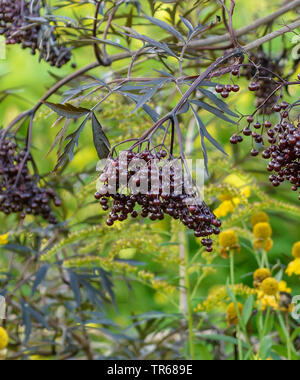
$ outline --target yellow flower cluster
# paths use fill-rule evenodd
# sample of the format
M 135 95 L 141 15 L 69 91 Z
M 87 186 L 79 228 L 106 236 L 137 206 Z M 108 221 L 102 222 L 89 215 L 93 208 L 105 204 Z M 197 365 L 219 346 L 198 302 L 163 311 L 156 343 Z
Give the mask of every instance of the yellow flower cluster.
M 9 339 L 8 334 L 6 330 L 4 328 L 0 327 L 0 351 L 5 349 L 7 346 L 9 342 Z
M 8 243 L 8 241 L 9 233 L 2 235 L 0 235 L 0 246 L 3 245 L 9 244 Z
M 221 308 L 226 308 L 226 305 L 230 300 L 226 286 L 220 286 L 211 289 L 210 293 L 207 298 L 203 303 L 198 305 L 195 309 L 195 312 L 199 312 L 204 310 L 209 312 L 215 309 Z M 248 298 L 251 295 L 256 295 L 257 291 L 243 284 L 238 284 L 229 287 L 236 296 L 240 296 Z
M 292 250 L 292 254 L 295 259 L 300 258 L 300 242 L 296 242 L 298 243 L 295 243 Z
M 241 205 L 241 201 L 240 197 L 236 197 L 231 195 L 232 194 L 222 194 L 219 198 L 222 202 L 221 204 L 214 212 L 218 219 L 219 218 L 223 218 L 230 214 L 234 212 L 237 206 Z M 249 186 L 242 188 L 240 192 L 240 196 L 245 198 L 249 198 L 251 194 L 251 190 Z
M 217 218 L 221 218 L 225 217 L 229 214 L 234 212 L 235 208 L 235 207 L 232 201 L 231 200 L 227 200 L 223 202 L 222 202 L 220 206 L 214 211 L 214 215 L 215 214 Z
M 290 297 L 286 297 L 291 293 L 291 288 L 288 288 L 287 283 L 283 281 L 278 282 L 275 278 L 271 277 L 271 273 L 266 269 L 260 269 L 254 273 L 254 283 L 257 284 L 261 281 L 261 285 L 259 286 L 257 291 L 258 299 L 258 305 L 263 311 L 270 307 L 275 310 L 279 310 L 287 312 L 291 312 L 293 308 Z M 263 281 L 263 277 L 266 277 Z
M 295 259 L 295 260 L 290 263 L 286 271 L 286 272 L 290 277 L 293 275 L 300 275 L 300 242 L 296 242 L 298 243 L 295 243 L 292 250 L 292 254 Z

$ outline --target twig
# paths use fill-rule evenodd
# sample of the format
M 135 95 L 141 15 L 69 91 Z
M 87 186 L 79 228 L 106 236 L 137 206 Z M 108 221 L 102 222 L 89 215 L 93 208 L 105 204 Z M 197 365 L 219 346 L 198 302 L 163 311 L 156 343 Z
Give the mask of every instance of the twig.
M 249 51 L 254 49 L 286 33 L 291 32 L 295 29 L 299 27 L 300 27 L 300 20 L 286 26 L 267 35 L 245 46 L 244 49 L 245 51 Z M 300 5 L 300 0 L 299 3 Z
M 99 64 L 99 65 L 106 66 L 110 66 L 111 63 L 106 54 L 105 59 L 102 59 L 100 50 L 98 45 L 96 41 L 93 46 L 94 46 L 94 50 L 96 58 Z M 97 1 L 96 5 L 94 21 L 93 30 L 93 37 L 96 38 L 97 36 L 98 20 L 98 16 L 101 4 L 102 4 L 102 0 L 98 1 Z
M 275 12 L 263 18 L 257 20 L 253 23 L 236 31 L 235 34 L 237 38 L 247 34 L 254 31 L 260 27 L 260 26 L 265 25 L 270 23 L 284 14 L 300 6 L 300 0 L 296 0 L 279 9 Z M 229 33 L 221 36 L 213 37 L 192 42 L 189 45 L 190 48 L 200 48 L 204 46 L 210 46 L 224 42 L 228 42 L 232 39 Z

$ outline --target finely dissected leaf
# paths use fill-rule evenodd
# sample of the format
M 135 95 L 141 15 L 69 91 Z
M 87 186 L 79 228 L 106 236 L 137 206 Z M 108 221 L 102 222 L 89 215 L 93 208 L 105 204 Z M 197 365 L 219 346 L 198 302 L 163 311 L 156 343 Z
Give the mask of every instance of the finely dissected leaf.
M 68 103 L 64 104 L 56 104 L 48 102 L 44 102 L 45 105 L 61 116 L 64 117 L 71 119 L 76 119 L 86 115 L 90 113 L 90 110 L 80 107 L 78 108 Z
M 9 250 L 13 252 L 16 252 L 21 254 L 36 253 L 35 251 L 30 248 L 20 244 L 6 244 L 8 245 L 3 245 L 1 248 Z
M 185 25 L 189 32 L 189 37 L 191 36 L 194 31 L 194 27 L 193 26 L 188 19 L 184 18 L 185 17 L 180 16 L 180 18 L 184 25 Z
M 205 143 L 204 134 L 201 128 L 199 128 L 199 130 L 201 138 L 201 143 L 203 154 L 205 164 L 205 168 L 207 173 L 209 172 L 208 169 L 208 156 L 207 149 Z
M 61 129 L 56 136 L 54 141 L 46 156 L 50 155 L 50 154 L 57 145 L 64 137 L 67 131 L 69 126 L 70 120 L 66 120 L 66 121 L 65 125 Z
M 208 161 L 208 157 L 204 139 L 205 138 L 209 141 L 221 152 L 226 155 L 227 155 L 223 148 L 209 133 L 205 125 L 194 108 L 192 106 L 192 110 L 195 116 L 199 130 L 200 135 L 202 140 L 202 148 L 204 155 L 205 162 L 206 168 L 207 170 Z
M 32 328 L 32 324 L 29 311 L 28 308 L 28 306 L 24 300 L 21 300 L 22 316 L 22 322 L 24 327 L 25 325 L 25 336 L 23 344 L 26 345 L 30 337 Z
M 69 275 L 70 282 L 70 286 L 74 294 L 75 300 L 79 308 L 81 305 L 81 299 L 79 281 L 78 277 L 72 270 L 68 271 Z
M 151 118 L 154 122 L 158 121 L 160 117 L 159 114 L 148 105 L 147 104 L 143 104 L 138 108 L 143 108 L 143 109 Z M 130 98 L 131 99 L 136 103 L 138 104 L 140 102 L 141 98 L 141 96 L 127 92 L 122 92 L 123 95 Z M 136 108 L 135 110 L 137 110 Z
M 121 49 L 125 50 L 129 52 L 130 50 L 127 48 L 116 42 L 109 40 L 105 40 L 98 38 L 94 37 L 96 38 L 92 38 L 95 40 L 100 42 L 104 44 L 107 44 L 112 46 L 117 47 Z
M 105 82 L 101 83 L 98 81 L 91 83 L 74 88 L 68 90 L 63 93 L 64 98 L 64 102 L 66 102 L 68 101 L 79 94 L 85 91 L 86 90 L 99 86 L 99 84 L 102 84 L 106 86 Z
M 156 122 L 160 119 L 160 115 L 148 105 L 146 103 L 143 107 L 143 109 L 151 118 L 154 122 Z
M 192 103 L 211 113 L 225 121 L 234 124 L 238 124 L 235 121 L 230 119 L 226 116 L 224 114 L 221 110 L 214 107 L 202 101 L 198 100 L 192 100 L 191 103 Z
M 43 282 L 46 277 L 47 273 L 49 269 L 49 265 L 47 264 L 43 266 L 37 271 L 33 287 L 32 286 L 32 291 L 31 295 L 33 296 L 35 293 L 40 284 Z
M 83 286 L 87 293 L 89 299 L 92 304 L 97 306 L 100 309 L 104 308 L 103 307 L 102 297 L 103 298 L 104 298 L 102 293 L 97 289 L 93 286 L 92 286 L 90 282 L 86 280 L 83 276 L 78 276 L 80 283 Z
M 93 136 L 94 144 L 100 159 L 103 159 L 108 157 L 111 147 L 111 146 L 107 137 L 103 130 L 103 129 L 100 123 L 96 117 L 94 113 L 92 115 L 92 124 Z
M 238 115 L 229 109 L 227 104 L 216 96 L 215 94 L 210 91 L 200 88 L 199 87 L 200 92 L 201 92 L 211 100 L 225 113 L 226 113 L 231 116 L 238 118 L 240 116 Z
M 111 276 L 110 273 L 107 272 L 102 269 L 103 268 L 97 267 L 99 268 L 95 268 L 99 273 L 101 280 L 102 285 L 104 289 L 109 295 L 114 306 L 116 310 L 118 310 L 116 300 L 115 294 L 113 288 L 113 284 L 111 280 Z
M 183 42 L 185 42 L 185 40 L 181 33 L 178 31 L 172 26 L 161 20 L 145 15 L 144 16 L 145 18 L 154 24 L 167 31 L 177 38 Z
M 59 158 L 56 166 L 55 169 L 56 171 L 59 167 L 63 166 L 68 159 L 71 161 L 73 160 L 74 154 L 75 145 L 77 145 L 78 147 L 80 135 L 84 128 L 89 118 L 90 117 L 87 117 L 80 126 L 75 132 L 66 137 L 66 140 L 70 140 L 70 141 L 66 146 L 63 153 Z
M 147 36 L 143 35 L 141 35 L 135 32 L 136 33 L 132 34 L 122 33 L 125 35 L 132 38 L 137 39 L 146 43 L 150 46 L 157 48 L 160 50 L 164 51 L 167 55 L 172 56 L 176 58 L 178 58 L 176 55 L 169 47 L 166 43 L 157 41 L 152 39 Z

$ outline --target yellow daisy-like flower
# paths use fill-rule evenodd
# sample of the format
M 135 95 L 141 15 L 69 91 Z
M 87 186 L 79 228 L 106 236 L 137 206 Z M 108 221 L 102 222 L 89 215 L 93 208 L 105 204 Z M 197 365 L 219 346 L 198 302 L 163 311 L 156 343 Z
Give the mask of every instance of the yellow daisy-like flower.
M 271 251 L 271 250 L 273 247 L 274 243 L 272 239 L 270 238 L 266 238 L 268 239 L 258 239 L 254 241 L 254 249 L 256 250 L 263 249 L 267 252 Z
M 233 303 L 232 303 L 227 307 L 226 316 L 227 323 L 229 326 L 233 325 L 237 325 L 238 323 L 238 316 L 235 304 Z M 244 308 L 244 306 L 240 303 L 237 304 L 237 306 L 239 311 L 239 315 L 241 318 Z
M 254 286 L 255 288 L 259 288 L 265 279 L 272 277 L 270 270 L 265 268 L 261 268 L 257 270 L 256 270 L 254 274 Z
M 269 223 L 259 223 L 255 225 L 254 230 L 254 235 L 256 239 L 261 239 L 265 240 L 271 238 L 272 234 L 272 229 Z
M 276 296 L 279 290 L 279 285 L 278 281 L 274 278 L 267 278 L 262 282 L 261 289 L 265 295 L 270 296 Z
M 9 338 L 7 333 L 5 329 L 1 327 L 0 328 L 0 351 L 5 349 L 7 347 L 9 340 Z
M 269 223 L 269 216 L 264 212 L 258 212 L 254 214 L 251 219 L 251 224 L 253 228 L 258 224 L 261 223 Z
M 288 267 L 286 271 L 287 275 L 291 277 L 293 275 L 300 275 L 300 258 L 297 258 L 297 259 L 291 262 Z
M 292 254 L 296 259 L 300 258 L 300 242 L 296 242 L 298 243 L 295 243 L 292 250 Z
M 9 244 L 8 243 L 8 241 L 9 233 L 2 235 L 0 235 L 0 246 L 3 245 Z

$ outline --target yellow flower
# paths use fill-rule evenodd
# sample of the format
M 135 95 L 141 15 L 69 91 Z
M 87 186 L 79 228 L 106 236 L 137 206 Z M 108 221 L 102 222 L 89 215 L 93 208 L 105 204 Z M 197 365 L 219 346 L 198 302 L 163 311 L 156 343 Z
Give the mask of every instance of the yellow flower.
M 231 303 L 227 308 L 226 315 L 227 323 L 229 326 L 233 325 L 237 325 L 238 323 L 239 318 L 237 317 L 241 317 L 244 309 L 244 306 L 240 303 L 237 304 L 237 307 L 239 312 L 239 316 L 238 316 L 235 304 L 233 303 Z
M 270 307 L 275 310 L 278 310 L 284 312 L 292 312 L 293 308 L 291 293 L 291 289 L 287 285 L 286 281 L 280 281 L 279 283 L 273 278 L 267 278 L 263 283 L 260 290 L 258 292 L 258 296 L 259 306 L 263 311 Z
M 226 217 L 226 216 L 234 211 L 234 205 L 231 200 L 227 200 L 229 201 L 224 201 L 214 212 L 215 216 L 218 218 Z
M 258 295 L 259 305 L 261 309 L 263 311 L 270 307 L 271 308 L 275 310 L 278 310 L 279 305 L 276 296 L 265 295 L 262 291 Z
M 272 239 L 270 238 L 266 239 L 258 239 L 254 241 L 254 249 L 256 250 L 263 249 L 267 252 L 271 251 L 271 250 L 273 247 L 274 243 Z
M 291 288 L 288 288 L 287 283 L 284 281 L 280 281 L 279 284 L 279 292 L 283 293 L 287 293 L 291 294 L 292 292 Z
M 269 269 L 263 268 L 259 268 L 261 269 L 256 270 L 254 274 L 254 286 L 255 288 L 259 288 L 265 279 L 269 278 L 271 277 L 271 273 Z
M 0 246 L 3 245 L 9 244 L 8 243 L 8 241 L 9 233 L 2 235 L 0 235 Z
M 269 219 L 268 215 L 264 212 L 258 212 L 254 214 L 253 215 L 251 219 L 251 224 L 253 228 L 258 224 L 261 223 L 269 223 Z
M 286 271 L 286 273 L 289 275 L 287 276 L 292 276 L 293 274 L 298 275 L 300 275 L 300 258 L 297 258 L 297 259 L 291 262 L 288 267 Z
M 295 243 L 292 250 L 292 254 L 296 259 L 300 258 L 300 242 L 296 242 L 298 243 Z
M 221 251 L 220 253 L 223 258 L 227 259 L 229 256 L 229 252 L 234 250 L 237 251 L 240 249 L 237 233 L 233 230 L 228 230 L 221 233 L 219 239 L 219 243 L 221 247 Z
M 222 248 L 230 248 L 234 247 L 238 245 L 238 237 L 235 231 L 233 230 L 228 230 L 221 233 L 219 238 L 219 242 Z
M 264 294 L 268 296 L 276 296 L 279 290 L 279 285 L 278 281 L 274 278 L 266 278 L 262 283 L 261 288 Z
M 272 229 L 269 223 L 259 223 L 254 226 L 254 235 L 256 239 L 261 239 L 265 240 L 272 237 Z
M 0 328 L 0 351 L 6 348 L 8 344 L 9 340 L 8 334 L 7 333 L 5 329 L 1 327 Z

